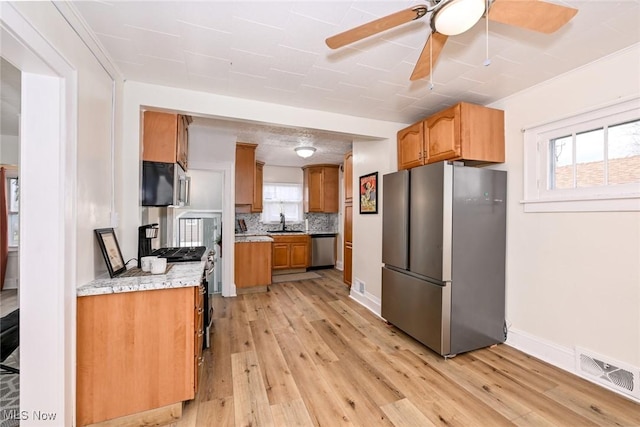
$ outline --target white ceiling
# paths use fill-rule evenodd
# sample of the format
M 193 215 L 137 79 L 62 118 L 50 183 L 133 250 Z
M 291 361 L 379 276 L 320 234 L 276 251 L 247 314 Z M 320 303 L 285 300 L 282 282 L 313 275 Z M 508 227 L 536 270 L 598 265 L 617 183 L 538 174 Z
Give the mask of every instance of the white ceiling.
M 497 23 L 490 23 L 488 44 L 491 66 L 482 66 L 486 56 L 485 19 L 466 33 L 449 39 L 433 72 L 433 90 L 428 79 L 410 83 L 409 77 L 429 32 L 428 16 L 333 52 L 324 43 L 325 38 L 358 25 L 414 5 L 414 1 L 258 1 L 139 2 L 121 1 L 72 2 L 126 79 L 382 120 L 411 123 L 460 101 L 487 104 L 634 44 L 640 42 L 640 0 L 558 1 L 553 2 L 578 8 L 579 12 L 571 22 L 554 34 L 546 35 Z M 242 140 L 271 146 L 259 148 L 258 157 L 274 154 L 273 164 L 295 162 L 292 149 L 300 135 L 310 138 L 320 151 L 312 159 L 319 162 L 323 144 L 335 144 L 326 150 L 324 160 L 339 163 L 343 155 L 332 151 L 347 151 L 350 139 L 310 130 L 295 130 L 235 122 L 210 122 L 215 126 L 227 126 L 234 129 Z

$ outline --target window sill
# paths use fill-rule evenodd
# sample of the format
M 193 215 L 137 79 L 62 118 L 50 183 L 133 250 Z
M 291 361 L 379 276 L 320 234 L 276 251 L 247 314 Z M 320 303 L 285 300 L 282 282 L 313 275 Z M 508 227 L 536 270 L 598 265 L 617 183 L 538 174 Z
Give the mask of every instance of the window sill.
M 636 195 L 603 197 L 598 198 L 552 199 L 523 200 L 520 203 L 524 205 L 524 213 L 552 212 L 629 212 L 640 211 L 640 195 Z

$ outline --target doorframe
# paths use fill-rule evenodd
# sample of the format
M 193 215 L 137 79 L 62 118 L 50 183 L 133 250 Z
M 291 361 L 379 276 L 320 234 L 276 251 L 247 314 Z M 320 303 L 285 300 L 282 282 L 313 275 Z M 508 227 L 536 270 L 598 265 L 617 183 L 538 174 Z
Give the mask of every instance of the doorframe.
M 13 4 L 4 1 L 0 5 L 0 54 L 22 71 L 22 96 L 20 134 L 20 158 L 21 200 L 19 266 L 21 280 L 20 299 L 20 412 L 21 420 L 27 425 L 60 423 L 67 425 L 75 425 L 76 299 L 76 162 L 75 156 L 77 143 L 77 73 L 58 51 L 23 17 Z M 37 416 L 43 413 L 49 415 L 46 420 Z

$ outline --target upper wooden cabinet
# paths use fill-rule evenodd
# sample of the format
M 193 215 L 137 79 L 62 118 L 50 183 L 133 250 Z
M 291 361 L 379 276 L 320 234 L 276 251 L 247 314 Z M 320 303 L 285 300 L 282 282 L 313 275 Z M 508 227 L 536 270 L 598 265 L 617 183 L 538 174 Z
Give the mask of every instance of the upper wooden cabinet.
M 190 116 L 176 114 L 151 111 L 145 111 L 143 121 L 143 160 L 170 163 L 177 163 L 181 165 L 186 172 L 188 166 L 187 162 L 188 156 L 188 126 L 192 120 Z
M 338 212 L 339 206 L 338 196 L 339 192 L 338 165 L 313 165 L 303 167 L 304 210 L 306 212 L 316 212 L 333 213 Z
M 421 121 L 399 131 L 397 136 L 398 164 L 398 170 L 407 169 L 418 166 L 423 164 L 424 139 L 423 122 Z
M 353 153 L 349 152 L 345 154 L 344 161 L 344 170 L 343 174 L 344 186 L 344 195 L 345 203 L 352 203 L 353 195 Z
M 398 132 L 398 169 L 406 169 L 443 160 L 460 160 L 468 164 L 497 163 L 504 162 L 505 154 L 504 121 L 504 111 L 467 103 L 460 103 L 452 107 L 435 114 Z
M 251 208 L 251 212 L 262 212 L 263 208 L 263 172 L 264 162 L 256 161 L 255 164 L 255 173 L 254 196 L 253 203 Z
M 254 192 L 256 180 L 256 153 L 257 144 L 243 143 L 236 143 L 235 174 L 235 198 L 236 212 L 251 213 L 254 202 Z

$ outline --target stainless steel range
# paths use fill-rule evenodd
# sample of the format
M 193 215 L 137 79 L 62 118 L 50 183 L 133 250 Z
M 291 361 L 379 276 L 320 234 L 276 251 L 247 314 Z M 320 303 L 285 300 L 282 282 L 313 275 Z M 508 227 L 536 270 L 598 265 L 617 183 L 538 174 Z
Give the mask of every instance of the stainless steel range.
M 204 255 L 206 250 L 206 246 L 200 246 L 196 247 L 173 247 L 161 248 L 153 251 L 150 255 L 153 256 L 157 256 L 163 258 L 167 258 L 167 263 L 186 262 L 196 262 L 201 260 Z

